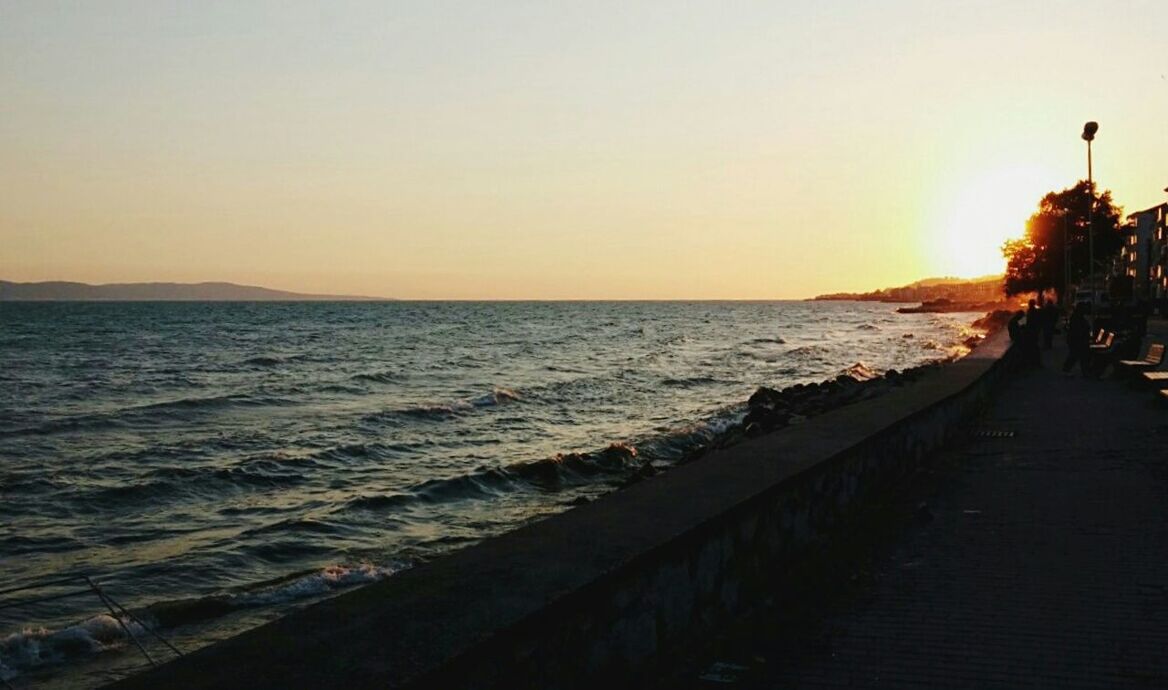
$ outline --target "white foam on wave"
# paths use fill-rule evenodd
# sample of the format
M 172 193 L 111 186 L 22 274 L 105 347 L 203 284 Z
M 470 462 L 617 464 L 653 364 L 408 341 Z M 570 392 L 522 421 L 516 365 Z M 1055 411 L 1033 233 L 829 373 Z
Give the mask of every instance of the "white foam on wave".
M 684 438 L 684 437 L 701 436 L 711 437 L 719 435 L 741 424 L 746 414 L 746 409 L 736 409 L 732 410 L 725 410 L 711 417 L 671 428 L 665 433 L 669 436 Z
M 31 626 L 0 639 L 0 680 L 8 681 L 24 672 L 44 666 L 64 663 L 72 658 L 92 655 L 123 648 L 129 640 L 120 622 L 109 614 L 102 614 L 54 631 L 41 626 Z M 357 565 L 330 565 L 318 571 L 261 590 L 229 597 L 230 602 L 240 609 L 283 604 L 330 594 L 342 589 L 375 582 L 402 570 L 404 566 L 381 566 L 366 563 Z M 126 620 L 125 624 L 135 636 L 140 638 L 148 632 L 137 622 Z
M 330 565 L 315 573 L 306 575 L 265 590 L 239 595 L 233 602 L 243 606 L 261 606 L 285 603 L 327 594 L 339 589 L 375 582 L 398 572 L 402 568 L 367 564 L 361 564 L 356 566 Z
M 509 388 L 496 388 L 489 394 L 481 396 L 470 401 L 470 404 L 475 407 L 481 407 L 502 404 L 520 399 L 519 394 Z
M 101 614 L 76 624 L 54 631 L 41 627 L 28 627 L 17 633 L 13 633 L 0 640 L 0 679 L 9 680 L 24 671 L 47 665 L 60 663 L 71 657 L 94 654 L 123 647 L 128 639 L 121 624 L 109 614 Z M 134 621 L 125 621 L 126 625 L 136 637 L 147 631 Z
M 859 361 L 843 370 L 843 374 L 848 376 L 858 381 L 866 381 L 875 379 L 880 377 L 880 373 L 875 370 L 863 361 Z

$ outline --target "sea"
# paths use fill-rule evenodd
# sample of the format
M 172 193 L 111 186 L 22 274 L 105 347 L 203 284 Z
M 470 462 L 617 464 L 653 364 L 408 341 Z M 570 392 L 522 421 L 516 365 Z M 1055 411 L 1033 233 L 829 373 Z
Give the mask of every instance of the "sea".
M 402 302 L 257 303 L 0 303 L 0 678 L 7 687 L 95 687 L 165 659 L 189 651 L 310 604 L 618 489 L 651 467 L 663 471 L 744 416 L 748 396 L 761 385 L 777 388 L 829 379 L 858 363 L 880 373 L 960 356 L 977 314 L 897 314 L 893 304 L 813 301 L 733 302 Z M 603 455 L 615 443 L 628 450 Z

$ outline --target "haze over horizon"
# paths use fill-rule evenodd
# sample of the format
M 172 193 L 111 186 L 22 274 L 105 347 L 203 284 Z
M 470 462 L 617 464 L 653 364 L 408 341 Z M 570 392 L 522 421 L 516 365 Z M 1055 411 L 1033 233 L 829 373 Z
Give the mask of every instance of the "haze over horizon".
M 16 281 L 68 280 L 92 283 L 224 281 L 301 292 L 431 299 L 768 299 L 898 286 L 933 275 L 977 276 L 1001 271 L 1001 240 L 1018 234 L 1041 195 L 1087 176 L 1081 123 L 1096 119 L 1095 178 L 1129 212 L 1162 203 L 1168 178 L 1168 54 L 1139 31 L 1168 21 L 1168 6 L 1151 2 L 1085 3 L 929 3 L 919 0 L 814 7 L 792 3 L 591 4 L 295 2 L 247 4 L 120 2 L 78 7 L 0 0 L 0 190 L 0 278 Z

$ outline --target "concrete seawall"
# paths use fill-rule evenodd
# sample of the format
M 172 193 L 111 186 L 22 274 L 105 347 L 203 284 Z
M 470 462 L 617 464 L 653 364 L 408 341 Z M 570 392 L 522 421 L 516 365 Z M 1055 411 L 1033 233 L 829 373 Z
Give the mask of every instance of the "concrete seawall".
M 284 688 L 288 687 L 583 688 L 613 681 L 624 687 L 753 607 L 788 576 L 854 502 L 901 481 L 982 405 L 1007 370 L 1009 341 L 1002 331 L 965 358 L 928 373 L 911 386 L 810 419 L 805 423 L 734 446 L 569 511 L 423 565 L 367 587 L 318 604 L 115 685 L 119 688 Z

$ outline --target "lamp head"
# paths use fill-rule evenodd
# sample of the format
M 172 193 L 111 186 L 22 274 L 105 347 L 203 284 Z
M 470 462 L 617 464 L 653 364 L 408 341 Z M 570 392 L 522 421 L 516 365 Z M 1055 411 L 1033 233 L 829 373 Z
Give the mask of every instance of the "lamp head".
M 1098 122 L 1090 121 L 1085 123 L 1081 137 L 1084 140 L 1089 142 L 1093 140 L 1098 129 Z

